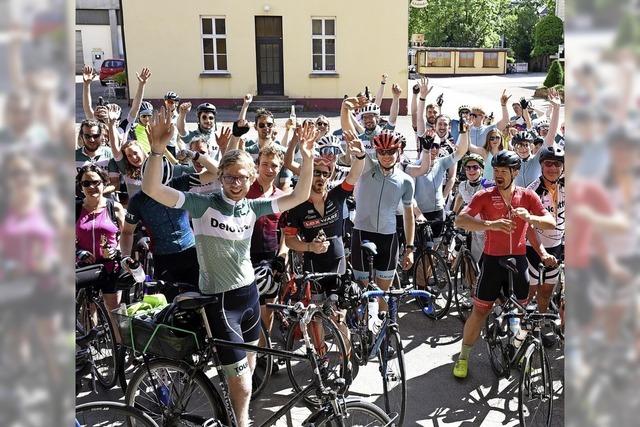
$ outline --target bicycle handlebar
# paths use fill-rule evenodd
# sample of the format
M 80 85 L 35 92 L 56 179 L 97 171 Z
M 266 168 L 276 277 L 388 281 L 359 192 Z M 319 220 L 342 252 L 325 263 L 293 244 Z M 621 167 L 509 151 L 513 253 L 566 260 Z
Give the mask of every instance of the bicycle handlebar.
M 392 297 L 402 297 L 407 296 L 418 297 L 433 298 L 436 296 L 431 293 L 427 291 L 414 289 L 409 290 L 401 289 L 391 289 L 387 291 L 381 290 L 373 290 L 364 292 L 361 296 L 361 299 L 364 300 L 369 298 Z

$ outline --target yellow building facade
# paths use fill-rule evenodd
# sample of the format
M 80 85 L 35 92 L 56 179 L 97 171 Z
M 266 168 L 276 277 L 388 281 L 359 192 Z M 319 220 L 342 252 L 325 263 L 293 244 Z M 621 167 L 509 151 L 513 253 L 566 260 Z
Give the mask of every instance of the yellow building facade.
M 446 48 L 424 47 L 413 47 L 416 51 L 415 55 L 416 71 L 421 74 L 434 75 L 483 75 L 506 74 L 507 66 L 507 49 L 495 48 Z
M 408 17 L 407 3 L 378 0 L 324 0 L 320 2 L 285 0 L 153 0 L 122 1 L 124 41 L 129 82 L 136 84 L 135 72 L 146 66 L 152 70 L 153 75 L 145 89 L 145 99 L 161 99 L 167 90 L 174 90 L 184 99 L 209 101 L 223 107 L 237 105 L 246 92 L 261 96 L 288 97 L 307 108 L 336 110 L 345 94 L 354 95 L 368 85 L 375 94 L 382 73 L 389 74 L 389 83 L 398 83 L 403 90 L 402 98 L 407 99 L 407 69 L 406 48 Z M 401 102 L 401 114 L 406 113 L 406 102 Z M 390 84 L 384 96 L 391 98 Z M 390 100 L 384 100 L 383 109 L 387 106 Z

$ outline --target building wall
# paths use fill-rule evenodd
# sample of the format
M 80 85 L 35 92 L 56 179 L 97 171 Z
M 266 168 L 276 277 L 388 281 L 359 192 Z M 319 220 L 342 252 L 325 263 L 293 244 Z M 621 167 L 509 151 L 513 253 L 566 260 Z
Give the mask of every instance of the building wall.
M 81 31 L 82 37 L 82 43 L 84 64 L 90 65 L 94 65 L 92 50 L 95 48 L 104 50 L 103 59 L 107 59 L 114 58 L 112 48 L 110 27 L 107 25 L 76 25 L 75 29 Z
M 408 8 L 404 2 L 390 8 L 390 2 L 382 0 L 327 0 L 320 2 L 292 2 L 288 0 L 248 1 L 222 0 L 192 0 L 187 3 L 165 0 L 157 0 L 151 8 L 144 2 L 123 2 L 123 14 L 129 81 L 135 81 L 135 72 L 144 66 L 150 67 L 154 75 L 145 88 L 145 95 L 150 98 L 161 98 L 168 89 L 176 91 L 184 98 L 239 99 L 246 93 L 257 93 L 255 38 L 255 16 L 282 16 L 283 38 L 284 95 L 297 100 L 304 99 L 321 104 L 328 102 L 334 105 L 345 94 L 355 94 L 367 85 L 374 94 L 382 73 L 388 73 L 390 82 L 400 83 L 405 99 L 407 92 L 406 40 L 408 17 Z M 200 15 L 224 16 L 226 20 L 228 76 L 200 76 L 203 70 L 200 25 Z M 312 52 L 311 17 L 336 17 L 336 76 L 312 76 Z M 267 2 L 271 8 L 268 14 L 262 9 Z M 390 84 L 385 95 L 391 97 Z
M 431 67 L 427 66 L 427 52 L 423 50 L 417 52 L 416 60 L 417 62 L 417 71 L 422 74 L 437 75 L 483 75 L 506 74 L 506 52 L 502 51 L 498 51 L 498 67 L 487 68 L 483 67 L 483 51 L 474 51 L 474 67 L 460 67 L 459 56 L 460 51 L 456 50 L 451 50 L 451 65 L 448 67 Z M 467 52 L 475 50 L 470 48 Z

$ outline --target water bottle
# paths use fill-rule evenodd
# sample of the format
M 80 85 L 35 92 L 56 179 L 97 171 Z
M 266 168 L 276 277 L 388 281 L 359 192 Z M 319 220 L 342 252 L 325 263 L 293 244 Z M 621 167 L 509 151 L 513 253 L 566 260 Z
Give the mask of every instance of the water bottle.
M 520 332 L 520 318 L 514 315 L 515 316 L 509 317 L 509 328 L 511 332 L 512 338 L 512 344 L 514 344 L 515 338 Z M 511 314 L 515 314 L 514 310 Z
M 141 263 L 134 260 L 127 256 L 123 261 L 123 265 L 126 270 L 132 275 L 136 283 L 142 283 L 145 281 L 146 275 L 142 267 Z
M 164 385 L 160 385 L 158 392 L 159 392 L 159 399 L 162 404 L 166 406 L 170 405 L 170 392 L 168 386 L 163 384 Z
M 378 319 L 378 313 L 379 309 L 377 300 L 373 299 L 368 302 L 368 326 L 369 330 L 373 332 Z
M 295 110 L 295 106 L 293 105 L 292 104 L 291 109 L 290 115 L 289 117 L 291 120 L 295 129 L 296 125 L 297 127 L 297 120 Z
M 513 346 L 517 349 L 520 348 L 526 337 L 528 333 L 528 331 L 524 328 L 519 328 L 517 334 L 514 338 L 513 342 Z

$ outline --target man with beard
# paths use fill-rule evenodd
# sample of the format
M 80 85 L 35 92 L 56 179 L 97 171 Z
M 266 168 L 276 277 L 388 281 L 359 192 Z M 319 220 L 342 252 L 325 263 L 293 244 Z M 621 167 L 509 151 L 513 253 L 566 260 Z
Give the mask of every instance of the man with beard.
M 364 132 L 358 135 L 358 139 L 362 141 L 366 153 L 373 157 L 375 150 L 373 143 L 373 138 L 384 130 L 390 131 L 394 130 L 398 114 L 399 106 L 399 101 L 402 91 L 398 85 L 393 84 L 392 89 L 393 97 L 388 122 L 381 127 L 380 124 L 380 107 L 376 104 L 371 102 L 362 107 L 359 114 L 364 127 Z M 347 129 L 343 124 L 343 130 Z
M 84 165 L 92 163 L 106 169 L 109 161 L 113 156 L 111 149 L 103 144 L 105 130 L 97 120 L 87 119 L 82 122 L 80 127 L 79 138 L 83 146 L 75 150 L 75 165 L 78 170 Z
M 473 300 L 474 304 L 472 311 L 464 326 L 462 345 L 460 354 L 453 368 L 453 375 L 458 378 L 466 378 L 468 371 L 468 360 L 472 347 L 477 340 L 483 325 L 501 291 L 508 296 L 508 285 L 509 271 L 498 262 L 505 257 L 515 257 L 517 273 L 513 275 L 513 291 L 516 299 L 522 304 L 526 304 L 529 291 L 529 281 L 525 242 L 527 231 L 530 225 L 543 230 L 555 229 L 555 220 L 543 206 L 538 196 L 531 190 L 515 186 L 515 178 L 519 172 L 521 161 L 517 154 L 511 151 L 503 150 L 493 157 L 491 163 L 494 170 L 495 187 L 478 192 L 457 218 L 456 225 L 469 231 L 485 231 L 486 235 L 480 277 Z
M 177 128 L 179 136 L 185 144 L 190 144 L 192 139 L 199 136 L 209 143 L 211 157 L 218 162 L 222 154 L 221 153 L 215 137 L 216 123 L 216 107 L 210 103 L 203 103 L 199 105 L 196 110 L 198 123 L 197 129 L 186 133 L 186 114 L 190 111 L 192 106 L 190 102 L 186 102 L 179 105 L 179 113 L 177 123 Z

